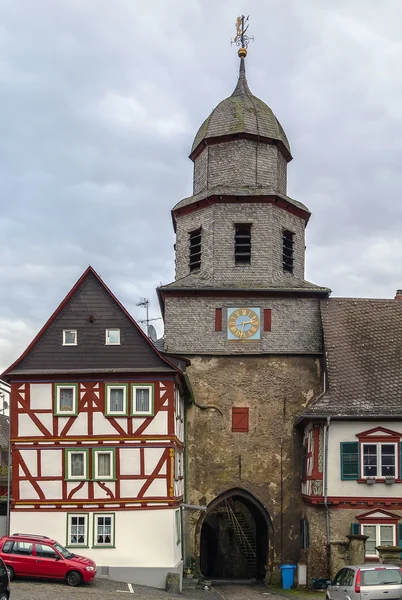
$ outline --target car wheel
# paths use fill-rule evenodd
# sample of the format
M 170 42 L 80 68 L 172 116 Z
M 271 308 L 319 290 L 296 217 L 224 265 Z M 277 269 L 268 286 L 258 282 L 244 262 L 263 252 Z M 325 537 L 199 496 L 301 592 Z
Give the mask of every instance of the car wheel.
M 9 576 L 10 581 L 15 578 L 15 573 L 12 567 L 11 567 L 7 565 L 6 564 L 6 568 Z
M 66 578 L 68 585 L 73 586 L 77 586 L 81 583 L 82 579 L 81 574 L 76 571 L 71 571 L 67 574 Z
M 8 597 L 5 593 L 0 596 L 0 600 L 8 600 Z

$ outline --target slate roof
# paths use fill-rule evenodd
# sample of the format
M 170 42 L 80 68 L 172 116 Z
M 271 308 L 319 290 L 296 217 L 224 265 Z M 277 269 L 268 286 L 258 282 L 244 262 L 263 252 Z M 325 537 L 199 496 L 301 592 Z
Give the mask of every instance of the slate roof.
M 402 302 L 395 300 L 333 298 L 320 301 L 328 377 L 328 391 L 309 406 L 303 414 L 302 418 L 326 416 L 337 418 L 359 418 L 402 417 Z
M 1 414 L 0 417 L 0 448 L 5 449 L 8 447 L 9 435 L 9 417 L 5 415 Z
M 13 375 L 86 373 L 162 372 L 170 371 L 172 373 L 179 371 L 178 367 L 161 354 L 93 269 L 89 267 L 78 281 L 22 355 L 2 376 L 7 381 Z M 105 345 L 105 331 L 109 328 L 120 329 L 121 345 Z M 78 344 L 74 346 L 63 346 L 63 329 L 77 329 Z
M 210 188 L 192 196 L 183 199 L 174 206 L 172 210 L 173 212 L 184 207 L 211 196 L 277 196 L 290 204 L 304 211 L 309 215 L 311 214 L 308 208 L 304 204 L 289 197 L 283 194 L 279 194 L 274 188 L 262 186 L 249 186 L 245 187 L 235 186 L 217 186 Z
M 221 284 L 217 284 L 208 279 L 203 281 L 198 275 L 189 274 L 189 275 L 170 283 L 159 287 L 158 290 L 172 289 L 178 289 L 183 290 L 188 289 L 193 291 L 198 290 L 221 290 L 224 295 L 225 290 L 230 291 L 236 290 L 247 291 L 247 293 L 267 291 L 278 292 L 317 292 L 325 295 L 329 295 L 331 291 L 329 288 L 319 286 L 304 280 L 297 280 L 291 276 L 287 277 L 282 277 L 276 281 L 270 282 L 263 282 L 258 286 L 251 288 L 249 282 L 243 287 L 237 282 Z
M 240 64 L 239 78 L 235 89 L 231 96 L 222 101 L 212 112 L 201 126 L 194 139 L 191 152 L 193 152 L 204 139 L 239 133 L 247 133 L 269 138 L 282 142 L 290 154 L 290 146 L 284 130 L 271 109 L 261 100 L 252 94 L 248 86 L 245 70 L 245 61 L 242 57 Z

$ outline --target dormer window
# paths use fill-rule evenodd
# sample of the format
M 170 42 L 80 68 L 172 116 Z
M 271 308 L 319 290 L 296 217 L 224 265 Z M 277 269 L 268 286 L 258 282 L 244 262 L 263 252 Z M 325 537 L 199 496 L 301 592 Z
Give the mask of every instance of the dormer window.
M 235 265 L 249 265 L 251 262 L 251 224 L 235 224 Z
M 285 229 L 283 232 L 283 254 L 282 258 L 283 262 L 283 272 L 288 272 L 293 274 L 294 264 L 294 233 Z
M 190 272 L 196 270 L 200 269 L 201 265 L 201 228 L 199 228 L 190 232 L 189 233 L 189 264 Z
M 63 330 L 63 345 L 66 346 L 76 346 L 77 344 L 77 330 L 67 329 L 69 330 Z
M 120 345 L 120 329 L 106 329 L 106 345 Z

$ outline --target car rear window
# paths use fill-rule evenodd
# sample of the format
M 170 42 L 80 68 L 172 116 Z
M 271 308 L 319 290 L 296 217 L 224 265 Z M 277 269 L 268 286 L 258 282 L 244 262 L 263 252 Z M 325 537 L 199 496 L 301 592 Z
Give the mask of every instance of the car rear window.
M 398 569 L 388 569 L 378 568 L 373 570 L 361 571 L 362 580 L 361 585 L 370 586 L 383 585 L 402 584 L 402 572 Z

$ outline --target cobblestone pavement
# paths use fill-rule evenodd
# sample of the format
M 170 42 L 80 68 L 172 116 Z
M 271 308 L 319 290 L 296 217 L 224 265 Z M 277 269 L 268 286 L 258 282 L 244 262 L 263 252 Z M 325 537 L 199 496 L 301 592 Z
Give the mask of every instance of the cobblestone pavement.
M 122 583 L 99 579 L 90 584 L 73 588 L 62 582 L 56 582 L 16 579 L 11 582 L 11 600 L 82 600 L 86 599 L 107 600 L 111 599 L 121 600 L 133 598 L 139 600 L 258 600 L 284 600 L 283 597 L 269 592 L 262 586 L 224 586 L 214 587 L 207 591 L 200 589 L 185 589 L 182 594 L 178 596 L 168 594 L 162 590 L 146 587 L 132 585 L 133 594 L 126 583 Z

